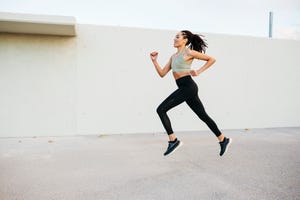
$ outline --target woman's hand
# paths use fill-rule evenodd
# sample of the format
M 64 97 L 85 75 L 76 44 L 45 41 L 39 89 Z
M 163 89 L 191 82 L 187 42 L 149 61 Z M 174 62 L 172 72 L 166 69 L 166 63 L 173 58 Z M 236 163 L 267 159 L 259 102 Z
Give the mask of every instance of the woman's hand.
M 199 74 L 197 70 L 191 70 L 190 73 L 192 76 L 198 76 Z
M 158 52 L 155 51 L 151 53 L 150 52 L 150 56 L 152 61 L 156 60 L 158 56 Z
M 164 77 L 171 69 L 171 57 L 168 62 L 165 66 L 164 68 L 161 68 L 157 61 L 158 54 L 159 53 L 155 51 L 151 53 L 150 52 L 150 56 L 153 63 L 157 72 L 160 76 L 160 77 Z

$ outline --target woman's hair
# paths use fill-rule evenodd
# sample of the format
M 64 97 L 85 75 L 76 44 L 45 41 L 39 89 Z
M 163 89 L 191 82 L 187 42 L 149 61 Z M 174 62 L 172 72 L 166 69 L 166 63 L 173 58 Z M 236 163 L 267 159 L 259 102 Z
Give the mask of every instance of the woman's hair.
M 183 36 L 184 39 L 185 37 L 188 41 L 185 46 L 190 45 L 189 47 L 190 49 L 205 53 L 206 47 L 207 49 L 207 43 L 200 37 L 202 36 L 203 38 L 203 35 L 194 34 L 191 32 L 187 30 L 182 30 L 181 32 Z

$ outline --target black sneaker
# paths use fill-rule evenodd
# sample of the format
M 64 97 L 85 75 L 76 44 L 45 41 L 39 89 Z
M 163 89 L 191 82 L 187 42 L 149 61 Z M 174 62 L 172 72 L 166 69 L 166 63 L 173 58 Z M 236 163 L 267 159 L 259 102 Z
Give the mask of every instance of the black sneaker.
M 177 141 L 177 137 L 175 141 L 169 141 L 168 147 L 165 153 L 164 152 L 164 156 L 166 156 L 172 153 L 182 145 L 182 142 L 178 140 Z
M 224 137 L 224 140 L 221 142 L 219 142 L 221 148 L 220 152 L 220 156 L 222 156 L 227 150 L 229 146 L 232 141 L 232 140 L 233 139 Z

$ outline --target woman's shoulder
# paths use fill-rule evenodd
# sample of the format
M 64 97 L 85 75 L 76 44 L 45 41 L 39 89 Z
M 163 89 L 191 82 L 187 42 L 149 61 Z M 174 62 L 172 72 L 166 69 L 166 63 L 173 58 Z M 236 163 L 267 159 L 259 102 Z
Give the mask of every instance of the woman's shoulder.
M 196 53 L 198 52 L 189 48 L 188 48 L 184 51 L 187 53 L 185 53 L 188 58 L 194 58 Z
M 198 54 L 203 54 L 200 52 L 195 50 L 189 49 L 187 51 L 187 55 L 192 57 L 196 57 L 200 55 Z
M 196 50 L 193 50 L 189 48 L 188 47 L 185 51 L 187 55 L 194 55 L 195 51 Z
M 170 58 L 170 59 L 174 59 L 172 58 L 176 57 L 176 52 L 172 54 Z

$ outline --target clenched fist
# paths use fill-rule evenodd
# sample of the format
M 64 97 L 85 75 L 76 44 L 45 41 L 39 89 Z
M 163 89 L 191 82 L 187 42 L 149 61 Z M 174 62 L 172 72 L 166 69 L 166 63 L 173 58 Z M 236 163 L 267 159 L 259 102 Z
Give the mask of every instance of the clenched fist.
M 158 54 L 159 53 L 155 51 L 151 53 L 150 54 L 151 60 L 153 61 L 157 59 Z

